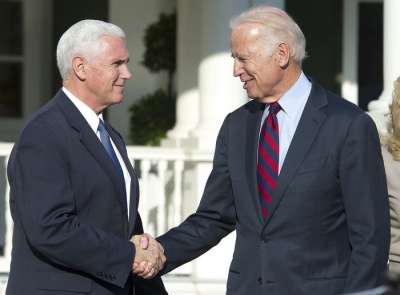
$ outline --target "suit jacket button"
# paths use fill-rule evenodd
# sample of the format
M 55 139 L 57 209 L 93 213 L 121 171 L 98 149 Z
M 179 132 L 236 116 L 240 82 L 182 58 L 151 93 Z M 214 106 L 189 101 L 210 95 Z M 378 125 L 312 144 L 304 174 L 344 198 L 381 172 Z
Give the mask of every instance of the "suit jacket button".
M 260 277 L 258 277 L 257 281 L 259 285 L 262 285 L 262 278 Z

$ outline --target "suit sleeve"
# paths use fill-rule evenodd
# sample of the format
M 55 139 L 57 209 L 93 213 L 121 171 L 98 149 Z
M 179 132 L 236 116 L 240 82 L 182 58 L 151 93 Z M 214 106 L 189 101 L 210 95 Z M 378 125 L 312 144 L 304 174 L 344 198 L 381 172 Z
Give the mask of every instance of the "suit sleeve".
M 23 132 L 20 141 L 17 145 L 12 163 L 9 167 L 10 179 L 13 190 L 16 210 L 14 219 L 25 233 L 28 243 L 38 254 L 51 262 L 71 269 L 89 274 L 95 277 L 121 287 L 124 286 L 130 273 L 135 253 L 134 245 L 130 242 L 83 221 L 78 218 L 75 209 L 74 192 L 70 182 L 68 156 L 66 150 L 66 139 L 61 139 L 62 134 L 58 134 L 47 124 L 35 122 L 30 124 Z
M 183 264 L 194 259 L 204 253 L 215 245 L 235 228 L 236 214 L 228 165 L 228 129 L 229 115 L 225 120 L 218 135 L 213 163 L 213 167 L 210 175 L 207 181 L 205 189 L 197 211 L 186 219 L 182 224 L 177 227 L 172 229 L 158 238 L 159 242 L 164 246 L 167 261 L 163 272 L 166 273 Z
M 390 228 L 388 202 L 388 196 L 383 162 L 378 135 L 375 125 L 369 116 L 365 114 L 361 114 L 354 118 L 348 130 L 347 136 L 340 157 L 340 164 L 339 179 L 342 189 L 348 226 L 348 232 L 352 250 L 345 290 L 345 292 L 352 292 L 372 288 L 382 284 L 387 265 L 390 239 Z

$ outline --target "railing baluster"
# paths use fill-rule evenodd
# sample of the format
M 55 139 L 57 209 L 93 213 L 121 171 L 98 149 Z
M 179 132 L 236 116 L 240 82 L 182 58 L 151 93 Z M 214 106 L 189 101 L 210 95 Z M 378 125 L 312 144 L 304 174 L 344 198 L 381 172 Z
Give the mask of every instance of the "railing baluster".
M 10 188 L 9 183 L 7 178 L 6 182 L 5 199 L 5 217 L 6 231 L 5 235 L 4 256 L 5 259 L 8 266 L 11 260 L 12 240 L 13 226 L 13 221 L 11 215 L 9 199 L 10 201 Z M 9 158 L 9 155 L 5 157 L 5 166 L 3 167 L 7 167 L 8 162 Z
M 172 206 L 173 222 L 173 224 L 168 226 L 175 226 L 179 224 L 181 222 L 182 218 L 182 210 L 183 210 L 182 206 L 183 202 L 182 187 L 182 177 L 184 165 L 184 162 L 181 160 L 176 160 L 174 163 L 174 190 Z
M 9 272 L 10 263 L 11 259 L 12 237 L 13 229 L 13 222 L 11 217 L 9 203 L 9 199 L 10 189 L 6 173 L 7 164 L 8 162 L 12 147 L 12 144 L 0 143 L 0 157 L 2 157 L 4 161 L 1 166 L 5 169 L 4 174 L 6 178 L 4 184 L 5 182 L 4 196 L 2 196 L 4 201 L 4 207 L 5 229 L 4 238 L 4 242 L 3 255 L 0 259 L 0 272 L 6 273 Z
M 157 233 L 158 235 L 164 233 L 167 229 L 167 223 L 165 211 L 166 211 L 166 195 L 165 190 L 166 182 L 166 178 L 165 176 L 167 168 L 167 161 L 165 160 L 160 160 L 157 165 L 159 180 L 160 186 L 161 184 L 160 194 L 161 195 L 157 196 L 158 201 L 157 210 Z
M 140 165 L 140 177 L 139 181 L 140 191 L 140 197 L 139 210 L 142 220 L 143 226 L 146 232 L 153 234 L 155 233 L 155 227 L 152 231 L 151 229 L 151 225 L 149 223 L 149 211 L 150 209 L 148 205 L 148 188 L 149 174 L 151 166 L 151 164 L 149 160 L 142 159 Z

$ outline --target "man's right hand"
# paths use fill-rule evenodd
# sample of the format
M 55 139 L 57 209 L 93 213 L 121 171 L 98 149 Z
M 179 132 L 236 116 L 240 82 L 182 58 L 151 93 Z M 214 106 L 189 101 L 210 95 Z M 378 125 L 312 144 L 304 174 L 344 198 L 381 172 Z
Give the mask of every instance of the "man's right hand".
M 136 253 L 133 265 L 133 272 L 138 275 L 146 279 L 153 278 L 163 267 L 166 260 L 163 247 L 149 234 L 145 234 L 141 235 L 136 235 L 131 238 L 131 242 L 134 243 L 136 249 Z

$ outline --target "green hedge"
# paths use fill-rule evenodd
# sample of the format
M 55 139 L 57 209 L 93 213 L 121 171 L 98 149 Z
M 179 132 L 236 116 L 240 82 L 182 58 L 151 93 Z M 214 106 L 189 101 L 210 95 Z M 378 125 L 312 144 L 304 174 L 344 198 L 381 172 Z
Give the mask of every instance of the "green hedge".
M 131 116 L 130 119 L 130 135 L 131 143 L 137 145 L 159 145 L 162 138 L 166 137 L 166 132 L 174 126 L 175 120 L 175 103 L 176 105 L 175 97 L 170 97 L 163 89 L 157 89 L 154 93 L 145 95 L 130 107 Z

